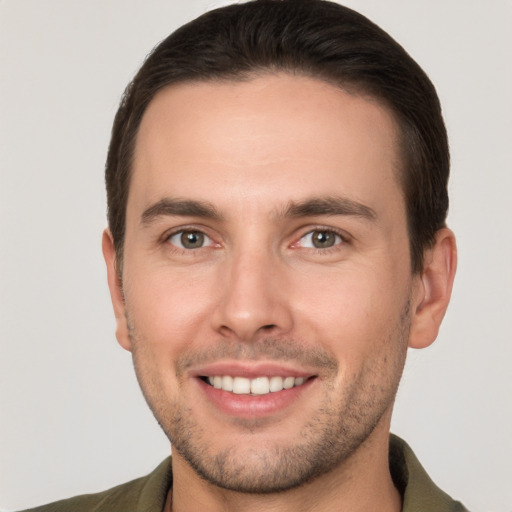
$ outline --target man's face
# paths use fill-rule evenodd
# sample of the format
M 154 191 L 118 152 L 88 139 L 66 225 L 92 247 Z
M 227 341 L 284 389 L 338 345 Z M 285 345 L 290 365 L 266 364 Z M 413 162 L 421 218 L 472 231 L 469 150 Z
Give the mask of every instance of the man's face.
M 124 314 L 117 334 L 122 345 L 132 350 L 138 378 L 149 405 L 173 444 L 175 463 L 189 465 L 210 482 L 226 488 L 262 492 L 292 487 L 339 466 L 372 436 L 386 437 L 392 405 L 405 358 L 416 279 L 411 272 L 404 201 L 398 179 L 397 129 L 391 116 L 383 106 L 313 79 L 282 74 L 260 76 L 245 82 L 200 83 L 175 86 L 159 92 L 145 113 L 137 141 L 127 209 L 123 272 Z

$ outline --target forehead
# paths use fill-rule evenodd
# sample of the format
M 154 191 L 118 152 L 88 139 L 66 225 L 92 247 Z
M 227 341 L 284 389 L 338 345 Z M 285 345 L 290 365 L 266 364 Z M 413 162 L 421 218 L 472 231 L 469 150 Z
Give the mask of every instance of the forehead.
M 390 195 L 401 202 L 401 192 L 397 177 L 398 157 L 397 128 L 392 116 L 384 106 L 370 99 L 351 94 L 327 83 L 307 77 L 284 74 L 268 74 L 245 81 L 199 82 L 171 86 L 159 92 L 151 102 L 143 117 L 137 138 L 128 205 L 140 211 L 166 196 L 191 197 L 216 203 L 218 207 L 235 208 L 237 203 L 246 208 L 255 205 L 279 208 L 279 203 L 291 200 L 301 201 L 309 196 L 324 196 L 334 193 L 376 203 Z

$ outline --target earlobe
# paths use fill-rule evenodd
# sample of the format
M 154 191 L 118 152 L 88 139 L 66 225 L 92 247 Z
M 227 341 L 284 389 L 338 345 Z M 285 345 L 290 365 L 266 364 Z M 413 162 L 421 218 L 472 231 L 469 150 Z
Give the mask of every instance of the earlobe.
M 436 338 L 450 299 L 457 263 L 457 254 L 455 237 L 452 231 L 446 227 L 437 232 L 435 242 L 432 248 L 428 249 L 425 254 L 424 268 L 419 276 L 413 295 L 409 346 L 413 348 L 424 348 L 430 345 Z
M 116 254 L 112 235 L 109 229 L 105 229 L 103 233 L 102 242 L 102 249 L 106 265 L 108 284 L 116 321 L 116 337 L 120 345 L 127 350 L 131 350 L 131 344 L 127 322 L 125 304 L 121 283 L 116 262 Z

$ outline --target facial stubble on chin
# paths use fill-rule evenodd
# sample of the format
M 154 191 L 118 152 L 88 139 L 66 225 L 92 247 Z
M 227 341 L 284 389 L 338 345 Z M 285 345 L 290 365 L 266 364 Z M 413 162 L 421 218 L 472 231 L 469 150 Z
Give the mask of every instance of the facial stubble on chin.
M 148 364 L 148 342 L 140 336 L 127 315 L 136 374 L 143 393 L 155 417 L 169 439 L 173 447 L 198 475 L 206 481 L 221 488 L 243 493 L 267 494 L 285 491 L 305 484 L 343 464 L 369 437 L 385 413 L 392 407 L 403 369 L 410 325 L 408 300 L 397 324 L 381 343 L 392 345 L 383 358 L 368 359 L 359 374 L 336 395 L 334 391 L 334 383 L 339 372 L 338 362 L 329 352 L 319 348 L 307 348 L 289 339 L 284 340 L 267 338 L 255 343 L 220 344 L 200 353 L 185 353 L 176 363 L 176 374 L 179 378 L 189 366 L 226 357 L 243 360 L 273 359 L 277 361 L 293 360 L 318 368 L 324 387 L 323 400 L 304 424 L 298 436 L 290 442 L 268 440 L 264 447 L 251 448 L 250 437 L 267 428 L 270 437 L 273 429 L 263 420 L 236 420 L 237 427 L 245 433 L 243 445 L 232 445 L 212 453 L 210 449 L 213 432 L 205 425 L 198 422 L 189 406 L 179 400 L 178 392 L 172 404 L 166 396 L 162 385 Z

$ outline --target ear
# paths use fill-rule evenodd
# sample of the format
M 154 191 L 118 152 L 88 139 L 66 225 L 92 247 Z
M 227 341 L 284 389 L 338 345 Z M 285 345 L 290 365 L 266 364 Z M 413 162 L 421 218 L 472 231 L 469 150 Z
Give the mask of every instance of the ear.
M 102 249 L 106 265 L 108 283 L 116 321 L 116 337 L 120 345 L 127 350 L 131 350 L 131 344 L 126 314 L 125 302 L 120 278 L 117 270 L 116 255 L 112 234 L 109 229 L 105 229 L 103 233 L 102 242 Z
M 450 299 L 457 263 L 457 254 L 455 236 L 451 230 L 446 227 L 437 232 L 434 245 L 425 252 L 424 267 L 415 284 L 412 304 L 411 327 L 409 341 L 409 346 L 413 348 L 424 348 L 430 345 L 436 338 Z

